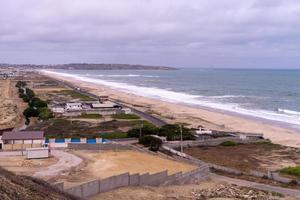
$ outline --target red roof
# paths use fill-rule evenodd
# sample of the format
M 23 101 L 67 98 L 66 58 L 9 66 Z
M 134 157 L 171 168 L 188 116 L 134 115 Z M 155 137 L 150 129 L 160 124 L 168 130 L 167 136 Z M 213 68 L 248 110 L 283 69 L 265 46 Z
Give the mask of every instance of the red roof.
M 44 132 L 42 131 L 12 131 L 10 132 L 4 132 L 2 136 L 2 140 L 25 140 L 40 139 L 44 139 Z

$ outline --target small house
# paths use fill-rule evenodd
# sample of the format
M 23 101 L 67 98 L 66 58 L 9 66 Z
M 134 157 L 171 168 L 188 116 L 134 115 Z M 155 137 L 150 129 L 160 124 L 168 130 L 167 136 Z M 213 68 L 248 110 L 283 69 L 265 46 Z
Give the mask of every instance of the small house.
M 3 149 L 6 150 L 23 150 L 27 148 L 42 147 L 44 143 L 44 132 L 42 131 L 13 131 L 9 132 L 4 132 L 2 136 L 3 145 Z

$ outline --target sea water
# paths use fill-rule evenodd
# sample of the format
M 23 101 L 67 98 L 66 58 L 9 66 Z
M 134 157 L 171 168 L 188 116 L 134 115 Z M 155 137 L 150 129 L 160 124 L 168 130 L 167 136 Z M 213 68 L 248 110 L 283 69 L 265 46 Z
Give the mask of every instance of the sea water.
M 266 120 L 287 124 L 294 128 L 300 128 L 300 70 L 265 70 L 243 69 L 182 69 L 178 70 L 155 70 L 151 71 L 143 70 L 141 71 L 135 70 L 55 70 L 55 72 L 66 76 L 70 76 L 85 81 L 97 84 L 101 84 L 121 90 L 143 96 L 175 103 L 186 104 L 192 106 L 218 110 Z

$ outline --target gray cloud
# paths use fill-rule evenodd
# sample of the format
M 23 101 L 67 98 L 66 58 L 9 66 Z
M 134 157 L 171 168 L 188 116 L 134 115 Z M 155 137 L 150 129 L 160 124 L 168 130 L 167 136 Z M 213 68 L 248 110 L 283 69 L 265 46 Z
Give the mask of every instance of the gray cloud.
M 245 1 L 237 0 L 189 0 L 185 1 L 179 0 L 86 0 L 2 0 L 0 8 L 0 62 L 21 63 L 52 63 L 85 62 L 133 63 L 187 67 L 300 67 L 300 2 L 296 0 L 249 0 Z

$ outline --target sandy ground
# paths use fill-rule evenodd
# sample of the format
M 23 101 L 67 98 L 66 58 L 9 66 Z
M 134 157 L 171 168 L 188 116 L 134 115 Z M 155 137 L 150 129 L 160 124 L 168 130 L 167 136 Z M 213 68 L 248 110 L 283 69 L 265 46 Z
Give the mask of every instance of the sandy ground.
M 21 125 L 23 120 L 22 115 L 22 113 L 26 106 L 18 96 L 18 92 L 16 87 L 15 86 L 15 82 L 11 80 L 0 80 L 0 129 L 4 129 L 13 127 Z
M 55 75 L 55 78 L 69 82 L 81 88 L 83 88 L 97 95 L 108 95 L 114 99 L 120 100 L 131 105 L 135 105 L 137 109 L 153 113 L 158 115 L 165 120 L 172 123 L 177 122 L 183 122 L 189 124 L 194 127 L 201 125 L 209 129 L 224 130 L 247 132 L 263 133 L 265 137 L 270 139 L 275 143 L 289 146 L 300 147 L 300 135 L 299 131 L 290 130 L 273 125 L 267 124 L 261 121 L 249 119 L 245 119 L 238 116 L 218 112 L 208 111 L 208 110 L 181 105 L 143 97 L 128 93 L 118 91 L 102 85 L 86 82 L 72 78 Z M 50 76 L 54 76 L 47 74 Z
M 122 188 L 112 191 L 104 193 L 94 197 L 90 198 L 90 200 L 112 200 L 116 199 L 129 200 L 167 200 L 176 199 L 185 200 L 198 200 L 202 199 L 219 200 L 235 200 L 239 198 L 221 198 L 223 197 L 215 198 L 202 198 L 193 194 L 200 192 L 198 191 L 209 190 L 213 190 L 218 187 L 229 186 L 235 188 L 237 187 L 234 185 L 230 185 L 222 181 L 210 180 L 211 181 L 202 182 L 198 184 L 183 185 L 177 186 L 171 186 L 149 187 L 132 187 Z M 271 199 L 279 199 L 292 200 L 296 200 L 297 198 L 285 196 L 284 198 L 280 198 L 277 196 L 273 197 L 270 194 Z M 252 190 L 248 188 L 244 190 L 246 191 Z M 244 192 L 245 196 L 246 198 L 246 192 Z M 268 198 L 263 198 L 266 199 Z
M 68 187 L 81 183 L 97 179 L 100 179 L 128 172 L 132 174 L 137 173 L 154 173 L 166 170 L 171 174 L 181 171 L 185 172 L 196 168 L 196 166 L 190 165 L 183 163 L 170 160 L 156 156 L 151 155 L 135 151 L 117 151 L 119 152 L 109 151 L 100 152 L 94 151 L 81 150 L 79 151 L 73 151 L 74 154 L 84 158 L 84 165 L 70 174 L 65 176 L 61 176 L 57 181 L 64 181 L 67 188 Z
M 46 159 L 34 159 L 28 160 L 24 157 L 20 156 L 9 155 L 5 156 L 1 154 L 0 155 L 0 166 L 8 170 L 17 173 L 15 174 L 26 175 L 33 175 L 33 173 L 39 170 L 43 170 L 44 168 L 54 164 L 57 163 L 57 159 L 55 157 L 51 157 Z M 0 152 L 1 153 L 6 153 L 4 152 Z

